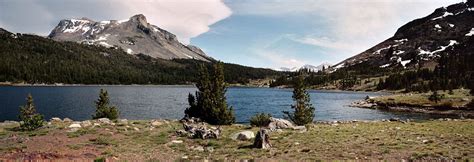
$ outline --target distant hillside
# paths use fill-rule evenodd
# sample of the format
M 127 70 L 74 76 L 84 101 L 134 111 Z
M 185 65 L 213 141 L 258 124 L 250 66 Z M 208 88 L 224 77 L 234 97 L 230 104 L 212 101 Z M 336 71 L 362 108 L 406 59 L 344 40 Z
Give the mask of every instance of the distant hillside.
M 359 64 L 366 66 L 393 69 L 414 69 L 426 67 L 434 68 L 442 54 L 450 54 L 457 51 L 467 55 L 472 55 L 474 51 L 468 49 L 473 46 L 472 41 L 474 33 L 474 0 L 470 0 L 466 3 L 460 3 L 449 6 L 436 9 L 433 13 L 423 18 L 414 20 L 399 28 L 394 36 L 363 52 L 357 55 L 347 59 L 335 65 L 333 70 L 343 67 L 360 66 Z
M 85 84 L 185 84 L 193 82 L 195 79 L 197 65 L 203 63 L 210 66 L 213 62 L 188 59 L 179 59 L 169 60 L 156 58 L 143 54 L 130 55 L 120 49 L 108 48 L 98 45 L 79 44 L 74 42 L 61 42 L 33 35 L 11 33 L 5 30 L 0 28 L 0 82 L 52 83 Z M 254 68 L 242 66 L 234 64 L 225 64 L 225 78 L 228 83 L 246 83 L 252 79 L 262 79 L 268 77 L 272 77 L 280 73 L 269 69 Z
M 312 73 L 308 73 L 305 80 L 307 84 L 317 88 L 330 89 L 361 90 L 394 90 L 417 91 L 425 92 L 431 90 L 450 90 L 458 88 L 465 88 L 474 89 L 474 0 L 469 0 L 465 3 L 460 3 L 437 9 L 431 14 L 423 18 L 417 19 L 406 24 L 399 28 L 394 36 L 359 54 L 345 60 L 329 68 L 324 72 Z M 291 74 L 277 78 L 270 86 L 283 86 L 291 84 L 291 81 L 295 74 Z

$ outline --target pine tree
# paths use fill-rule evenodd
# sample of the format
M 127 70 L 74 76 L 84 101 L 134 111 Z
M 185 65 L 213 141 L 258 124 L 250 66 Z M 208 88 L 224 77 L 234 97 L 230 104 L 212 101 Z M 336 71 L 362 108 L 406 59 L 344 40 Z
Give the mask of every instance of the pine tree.
M 227 125 L 231 124 L 235 122 L 235 118 L 232 107 L 228 107 L 225 94 L 227 90 L 226 89 L 226 85 L 224 77 L 224 72 L 223 63 L 219 62 L 219 63 L 214 64 L 214 81 L 212 91 L 212 97 L 214 97 L 214 101 L 215 105 L 214 106 L 211 115 L 215 115 L 209 119 L 211 124 L 212 123 L 220 125 Z
M 186 116 L 191 117 L 195 117 L 200 118 L 205 121 L 211 124 L 222 125 L 226 125 L 231 124 L 235 122 L 235 118 L 232 107 L 228 107 L 225 96 L 226 90 L 226 85 L 224 77 L 224 73 L 223 64 L 219 62 L 214 65 L 214 70 L 213 77 L 211 78 L 207 69 L 203 64 L 199 68 L 199 74 L 198 79 L 196 82 L 196 86 L 198 90 L 195 95 L 189 94 L 188 98 L 188 102 L 190 107 L 185 110 Z
M 304 77 L 302 73 L 301 73 L 295 78 L 294 85 L 293 96 L 291 97 L 295 100 L 295 105 L 292 105 L 292 109 L 294 109 L 294 112 L 290 112 L 286 111 L 282 112 L 286 115 L 286 117 L 298 125 L 304 125 L 309 123 L 313 121 L 314 113 L 315 108 L 314 108 L 310 102 L 310 98 L 309 94 L 306 90 L 306 88 L 304 84 Z
M 108 93 L 106 90 L 102 89 L 100 91 L 99 98 L 96 102 L 95 100 L 96 107 L 96 111 L 95 115 L 93 115 L 92 119 L 107 118 L 113 120 L 113 119 L 117 119 L 119 115 L 119 113 L 118 109 L 114 106 L 109 106 L 109 98 Z
M 27 104 L 25 105 L 20 107 L 20 113 L 19 117 L 22 122 L 20 124 L 20 128 L 23 130 L 34 130 L 43 126 L 43 122 L 44 122 L 42 114 L 36 113 L 36 109 L 34 104 L 33 102 L 33 98 L 31 94 L 28 94 L 27 100 Z

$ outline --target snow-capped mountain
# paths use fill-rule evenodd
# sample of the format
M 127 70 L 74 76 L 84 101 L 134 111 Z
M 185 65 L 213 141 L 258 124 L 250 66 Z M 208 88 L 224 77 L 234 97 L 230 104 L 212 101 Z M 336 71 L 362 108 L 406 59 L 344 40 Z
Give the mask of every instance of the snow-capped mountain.
M 300 67 L 294 67 L 290 68 L 282 67 L 274 70 L 278 71 L 295 72 L 301 69 L 305 69 L 315 72 L 319 71 L 323 69 L 323 67 L 326 69 L 332 65 L 328 63 L 323 63 L 317 66 L 307 64 Z
M 119 20 L 101 21 L 97 22 L 87 18 L 73 19 L 67 19 L 61 20 L 57 26 L 52 31 L 48 37 L 59 41 L 70 41 L 89 44 L 100 45 L 107 47 L 119 47 L 130 54 L 145 54 L 155 58 L 170 59 L 180 58 L 181 59 L 194 59 L 206 61 L 212 60 L 212 58 L 208 57 L 202 50 L 197 47 L 190 45 L 185 45 L 179 42 L 175 35 L 154 25 L 148 23 L 145 16 L 141 14 L 138 14 L 126 20 Z
M 474 0 L 468 0 L 467 2 L 454 4 L 447 7 L 438 8 L 431 14 L 423 18 L 417 19 L 406 24 L 398 29 L 394 36 L 363 52 L 345 60 L 335 65 L 332 69 L 333 70 L 343 67 L 348 67 L 359 64 L 370 65 L 364 67 L 397 68 L 405 68 L 432 67 L 437 64 L 437 59 L 443 54 L 449 54 L 454 52 L 458 52 L 466 54 L 473 54 L 474 51 L 468 50 L 474 46 Z

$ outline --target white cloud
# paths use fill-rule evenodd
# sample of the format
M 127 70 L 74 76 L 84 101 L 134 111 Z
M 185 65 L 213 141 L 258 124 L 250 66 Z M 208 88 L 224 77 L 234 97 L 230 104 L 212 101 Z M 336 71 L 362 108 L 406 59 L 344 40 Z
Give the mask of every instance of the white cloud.
M 357 47 L 360 46 L 352 43 L 348 43 L 343 41 L 339 41 L 331 40 L 330 38 L 326 37 L 314 37 L 306 36 L 308 37 L 300 38 L 291 38 L 295 41 L 302 43 L 316 46 L 325 48 L 334 49 L 338 49 L 342 51 L 351 52 L 358 52 L 356 51 L 360 48 Z
M 99 1 L 93 0 L 72 0 L 68 1 L 60 0 L 23 0 L 19 1 L 0 1 L 0 19 L 5 25 L 11 27 L 9 30 L 16 32 L 36 33 L 42 35 L 47 35 L 52 29 L 61 19 L 70 18 L 87 17 L 94 20 L 126 19 L 136 14 L 144 14 L 149 22 L 156 25 L 177 35 L 179 40 L 185 43 L 189 43 L 190 39 L 208 31 L 209 26 L 217 22 L 230 16 L 233 12 L 220 0 L 156 0 L 103 0 Z
M 296 39 L 298 42 L 339 50 L 342 55 L 354 55 L 392 36 L 399 27 L 412 20 L 426 16 L 431 13 L 437 8 L 460 2 L 459 0 L 294 0 L 290 1 L 282 0 L 245 0 L 243 1 L 225 1 L 233 10 L 234 14 L 241 15 L 253 15 L 279 17 L 285 17 L 289 15 L 305 17 L 314 17 L 308 21 L 315 21 L 317 25 L 313 26 L 314 30 L 322 30 L 319 25 L 323 22 L 328 31 L 320 35 L 315 35 L 311 33 Z

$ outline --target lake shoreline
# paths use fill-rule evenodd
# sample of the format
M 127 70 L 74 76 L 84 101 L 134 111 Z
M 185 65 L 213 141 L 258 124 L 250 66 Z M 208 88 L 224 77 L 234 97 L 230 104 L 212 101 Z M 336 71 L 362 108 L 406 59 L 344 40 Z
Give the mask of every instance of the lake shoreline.
M 363 100 L 353 102 L 348 106 L 352 107 L 383 110 L 393 112 L 421 113 L 425 114 L 442 115 L 456 116 L 462 118 L 474 118 L 474 108 L 468 106 L 472 101 L 474 97 L 469 94 L 469 90 L 461 89 L 455 89 L 451 94 L 442 91 L 438 92 L 442 96 L 440 100 L 436 102 L 428 100 L 431 93 L 402 93 L 387 95 L 385 96 L 369 97 Z

